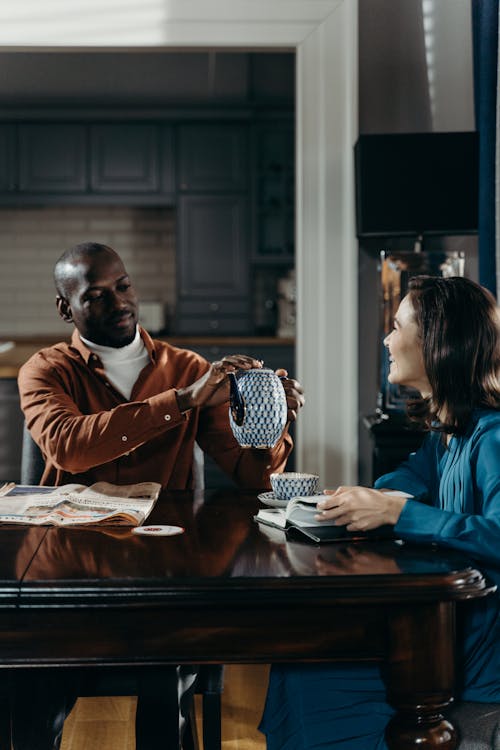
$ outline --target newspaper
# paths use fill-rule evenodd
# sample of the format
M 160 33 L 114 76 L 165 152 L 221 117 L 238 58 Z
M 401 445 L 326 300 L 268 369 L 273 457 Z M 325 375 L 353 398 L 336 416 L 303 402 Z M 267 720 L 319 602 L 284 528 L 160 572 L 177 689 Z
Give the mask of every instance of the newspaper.
M 40 487 L 8 483 L 0 488 L 0 523 L 19 524 L 68 526 L 94 524 L 136 526 L 141 525 L 153 509 L 161 488 L 160 484 L 153 482 L 146 482 L 121 486 L 99 481 L 89 487 L 78 484 L 69 484 L 58 487 Z

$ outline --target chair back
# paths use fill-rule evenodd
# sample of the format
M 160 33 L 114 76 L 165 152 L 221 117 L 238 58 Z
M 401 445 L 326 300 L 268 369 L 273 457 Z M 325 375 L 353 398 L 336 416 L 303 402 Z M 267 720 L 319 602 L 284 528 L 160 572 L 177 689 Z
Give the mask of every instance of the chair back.
M 21 484 L 28 485 L 38 485 L 41 479 L 45 466 L 43 455 L 39 447 L 32 437 L 25 422 L 23 428 L 22 446 L 21 467 Z
M 197 490 L 201 490 L 205 489 L 205 478 L 204 453 L 197 443 L 195 443 L 193 453 L 193 488 Z

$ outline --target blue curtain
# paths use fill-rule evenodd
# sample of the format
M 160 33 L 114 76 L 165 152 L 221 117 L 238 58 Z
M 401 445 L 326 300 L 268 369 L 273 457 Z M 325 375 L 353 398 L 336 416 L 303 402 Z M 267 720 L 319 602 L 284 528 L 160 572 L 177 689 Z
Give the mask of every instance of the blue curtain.
M 479 136 L 479 282 L 496 295 L 496 207 L 495 188 L 497 121 L 497 92 L 499 0 L 472 0 L 473 42 L 474 82 L 474 95 L 476 126 Z

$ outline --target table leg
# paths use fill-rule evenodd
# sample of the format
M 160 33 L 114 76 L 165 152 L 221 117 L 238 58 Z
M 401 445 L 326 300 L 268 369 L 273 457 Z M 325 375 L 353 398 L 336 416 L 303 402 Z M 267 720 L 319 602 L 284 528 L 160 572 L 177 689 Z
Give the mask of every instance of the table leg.
M 455 750 L 457 743 L 456 733 L 451 723 L 444 719 L 442 711 L 453 701 L 455 634 L 455 606 L 453 602 L 441 603 L 416 603 L 411 606 L 397 607 L 391 612 L 389 625 L 390 637 L 386 679 L 388 692 L 388 700 L 397 712 L 386 728 L 386 741 L 390 750 L 417 750 L 422 747 L 443 750 Z
M 10 717 L 10 710 L 9 701 L 6 696 L 2 696 L 0 706 L 0 750 L 6 750 L 11 747 Z

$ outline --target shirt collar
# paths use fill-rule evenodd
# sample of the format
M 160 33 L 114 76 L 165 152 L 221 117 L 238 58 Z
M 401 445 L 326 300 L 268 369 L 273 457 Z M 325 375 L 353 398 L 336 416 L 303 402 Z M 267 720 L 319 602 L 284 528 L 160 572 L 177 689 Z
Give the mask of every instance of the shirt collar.
M 80 337 L 79 331 L 75 327 L 71 339 L 71 346 L 78 351 L 80 355 L 84 360 L 87 365 L 90 359 L 94 354 L 82 340 Z M 142 338 L 150 360 L 154 362 L 156 361 L 156 353 L 153 339 L 149 335 L 141 326 L 138 326 L 139 334 Z

